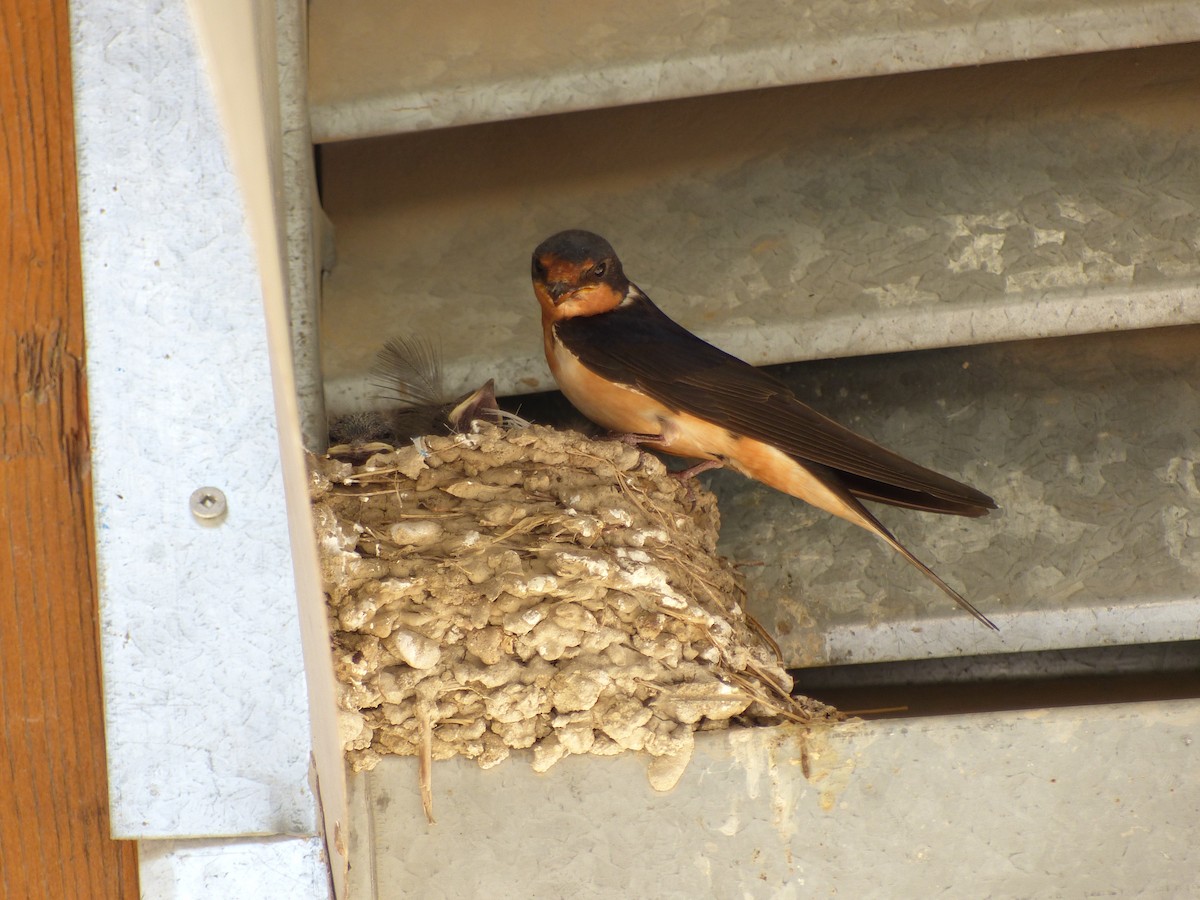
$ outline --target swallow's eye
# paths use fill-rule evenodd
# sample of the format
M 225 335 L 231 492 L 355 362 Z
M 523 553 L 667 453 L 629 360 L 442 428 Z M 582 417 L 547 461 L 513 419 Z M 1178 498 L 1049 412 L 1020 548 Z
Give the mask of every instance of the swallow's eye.
M 607 267 L 605 262 L 600 262 L 595 265 L 592 270 L 593 275 L 598 278 L 602 278 L 604 276 Z

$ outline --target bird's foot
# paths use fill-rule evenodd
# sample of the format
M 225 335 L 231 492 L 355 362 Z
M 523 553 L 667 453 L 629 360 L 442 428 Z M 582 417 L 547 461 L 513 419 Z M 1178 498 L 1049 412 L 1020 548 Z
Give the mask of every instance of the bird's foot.
M 713 469 L 723 467 L 724 463 L 719 460 L 711 459 L 702 461 L 685 469 L 670 473 L 672 477 L 678 479 L 686 488 L 688 501 L 693 504 L 697 501 L 693 483 L 693 479 L 701 473 Z

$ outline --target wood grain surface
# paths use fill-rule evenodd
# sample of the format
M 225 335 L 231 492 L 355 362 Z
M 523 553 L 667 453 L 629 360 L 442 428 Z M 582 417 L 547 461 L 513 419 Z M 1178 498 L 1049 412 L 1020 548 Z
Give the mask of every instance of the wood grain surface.
M 4 0 L 0 5 L 0 898 L 136 898 L 138 893 L 136 844 L 110 840 L 97 629 L 97 606 L 91 498 L 67 0 Z

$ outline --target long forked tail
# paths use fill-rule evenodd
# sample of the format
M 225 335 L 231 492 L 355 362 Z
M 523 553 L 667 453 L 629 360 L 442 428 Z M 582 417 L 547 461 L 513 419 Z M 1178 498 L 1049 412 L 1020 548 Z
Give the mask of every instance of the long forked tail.
M 992 630 L 999 631 L 999 627 L 946 582 L 909 550 L 873 515 L 855 498 L 848 494 L 843 498 L 849 506 L 862 518 L 857 524 L 875 533 L 932 581 L 957 604 Z
M 957 604 L 989 628 L 998 631 L 998 627 L 903 545 L 878 519 L 867 510 L 853 492 L 854 488 L 844 480 L 843 473 L 830 467 L 789 456 L 778 448 L 752 438 L 742 438 L 735 443 L 736 454 L 720 461 L 745 475 L 853 523 L 879 536 L 931 580 Z M 965 504 L 959 504 L 962 508 L 941 508 L 938 512 L 977 515 L 994 505 L 990 499 L 980 494 L 987 504 L 980 503 L 978 512 L 968 512 Z M 702 463 L 687 473 L 711 467 L 711 463 Z M 893 498 L 880 497 L 881 502 L 895 502 Z M 914 503 L 901 504 L 930 509 Z

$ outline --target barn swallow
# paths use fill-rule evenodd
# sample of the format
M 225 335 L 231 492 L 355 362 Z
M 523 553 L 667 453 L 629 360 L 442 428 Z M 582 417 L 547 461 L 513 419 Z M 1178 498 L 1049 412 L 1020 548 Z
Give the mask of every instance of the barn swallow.
M 656 450 L 701 461 L 688 472 L 725 466 L 875 533 L 923 573 L 960 606 L 993 630 L 997 626 L 905 547 L 860 501 L 867 500 L 924 511 L 975 517 L 997 507 L 992 499 L 978 490 L 905 459 L 809 408 L 781 381 L 702 340 L 669 318 L 626 276 L 619 258 L 605 239 L 588 231 L 568 230 L 549 237 L 532 254 L 532 281 L 542 312 L 545 357 L 562 392 L 583 413 L 598 424 Z

